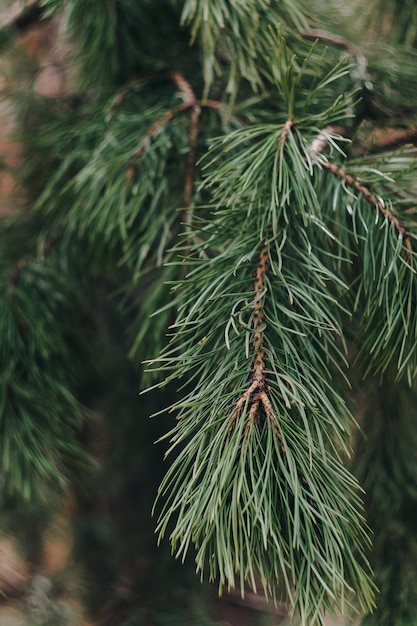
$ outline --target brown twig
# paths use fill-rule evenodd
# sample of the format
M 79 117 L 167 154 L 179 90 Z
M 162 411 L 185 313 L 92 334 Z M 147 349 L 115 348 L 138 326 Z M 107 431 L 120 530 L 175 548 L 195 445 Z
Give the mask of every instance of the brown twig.
M 236 402 L 231 418 L 229 433 L 233 431 L 237 419 L 241 414 L 245 406 L 250 406 L 246 421 L 245 436 L 250 432 L 251 426 L 265 418 L 272 423 L 278 439 L 282 442 L 282 439 L 277 418 L 269 397 L 271 388 L 267 381 L 265 359 L 264 344 L 265 316 L 264 311 L 266 287 L 265 280 L 269 266 L 269 253 L 267 241 L 262 244 L 259 256 L 253 288 L 254 294 L 254 313 L 252 319 L 252 324 L 254 335 L 252 346 L 254 354 L 250 377 L 247 388 Z M 277 147 L 278 151 L 282 150 L 295 123 L 290 117 L 284 124 L 279 138 Z
M 329 125 L 322 130 L 312 142 L 310 148 L 310 152 L 315 155 L 317 155 L 321 153 L 325 150 L 329 143 L 329 134 L 335 134 L 343 137 L 344 132 L 344 128 L 337 126 Z
M 180 90 L 185 102 L 191 106 L 188 148 L 187 162 L 186 166 L 185 181 L 183 195 L 183 203 L 184 209 L 182 219 L 187 229 L 191 226 L 192 214 L 190 210 L 193 188 L 197 151 L 197 147 L 201 107 L 195 104 L 197 100 L 194 92 L 191 86 L 180 73 L 176 72 L 170 76 Z
M 375 144 L 378 148 L 385 149 L 390 149 L 409 144 L 417 145 L 417 128 L 412 127 L 407 129 L 398 129 L 392 128 L 376 129 L 373 134 L 376 140 Z
M 196 103 L 196 97 L 194 92 L 191 86 L 185 78 L 181 74 L 177 72 L 173 72 L 170 76 L 179 89 L 183 97 L 185 102 L 192 103 Z
M 197 106 L 194 106 L 191 111 L 190 118 L 189 141 L 189 149 L 187 157 L 187 163 L 185 181 L 183 196 L 183 204 L 186 209 L 190 206 L 194 179 L 194 175 L 197 152 L 197 144 L 199 127 L 200 113 L 201 109 Z M 188 218 L 183 220 L 187 222 Z
M 376 207 L 383 216 L 394 225 L 395 229 L 403 236 L 404 243 L 407 249 L 407 260 L 409 263 L 412 252 L 412 246 L 409 231 L 402 221 L 395 216 L 385 205 L 382 200 L 377 197 L 370 188 L 359 181 L 358 179 L 336 164 L 323 159 L 320 165 L 338 178 L 342 180 L 362 195 L 366 199 L 368 203 Z M 328 143 L 328 135 L 331 133 L 343 134 L 343 128 L 332 126 L 328 126 L 314 139 L 310 147 L 310 153 L 317 155 L 324 151 Z
M 359 193 L 371 204 L 376 207 L 383 216 L 394 225 L 395 229 L 403 236 L 404 242 L 407 249 L 407 260 L 410 261 L 410 257 L 412 253 L 412 246 L 409 232 L 407 228 L 385 205 L 372 191 L 372 190 L 342 168 L 334 163 L 326 161 L 322 161 L 322 167 L 338 178 L 344 181 Z
M 278 425 L 274 411 L 268 395 L 270 388 L 267 381 L 265 362 L 265 355 L 263 346 L 264 326 L 265 279 L 269 266 L 268 247 L 265 241 L 261 249 L 254 282 L 255 308 L 252 320 L 252 325 L 255 332 L 252 345 L 254 352 L 254 357 L 252 363 L 252 374 L 247 387 L 235 404 L 234 410 L 232 414 L 229 432 L 232 432 L 236 421 L 246 405 L 250 405 L 246 423 L 245 435 L 249 432 L 252 425 L 260 421 L 263 415 L 273 423 L 279 437 Z
M 134 154 L 135 159 L 139 158 L 161 128 L 169 122 L 176 116 L 186 111 L 198 108 L 211 108 L 217 110 L 221 110 L 225 107 L 223 104 L 217 101 L 209 100 L 193 100 L 185 101 L 174 108 L 168 111 L 160 118 L 154 122 L 140 142 Z M 136 165 L 132 162 L 127 169 L 126 178 L 128 182 L 132 179 L 136 170 Z
M 183 204 L 186 209 L 190 206 L 194 177 L 194 173 L 196 156 L 200 114 L 201 109 L 197 104 L 197 99 L 191 86 L 185 78 L 179 72 L 175 72 L 170 75 L 172 79 L 178 87 L 184 99 L 184 103 L 191 107 L 189 137 L 189 145 L 183 199 Z M 188 210 L 184 218 L 184 223 L 188 222 Z
M 295 122 L 293 119 L 289 118 L 285 123 L 283 126 L 278 142 L 279 147 L 284 145 L 286 142 L 289 134 L 292 128 L 295 124 Z

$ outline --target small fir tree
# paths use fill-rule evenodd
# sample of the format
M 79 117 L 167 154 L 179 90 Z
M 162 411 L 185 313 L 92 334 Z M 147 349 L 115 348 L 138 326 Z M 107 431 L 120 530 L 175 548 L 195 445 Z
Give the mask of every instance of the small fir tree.
M 177 558 L 192 554 L 199 574 L 225 588 L 250 588 L 287 605 L 290 617 L 306 626 L 323 625 L 326 612 L 361 613 L 364 625 L 405 626 L 417 620 L 415 581 L 417 570 L 417 468 L 416 449 L 417 301 L 416 18 L 416 3 L 382 0 L 348 6 L 333 0 L 306 5 L 300 0 L 41 0 L 29 3 L 1 30 L 3 94 L 14 107 L 21 158 L 14 172 L 21 192 L 13 212 L 1 220 L 0 466 L 3 509 L 22 505 L 35 511 L 52 500 L 56 491 L 71 488 L 83 499 L 80 483 L 96 472 L 90 461 L 97 457 L 105 468 L 97 479 L 129 483 L 125 515 L 140 519 L 127 467 L 147 462 L 152 476 L 154 458 L 135 443 L 143 438 L 151 446 L 147 416 L 169 412 L 168 467 L 156 497 L 157 534 L 168 539 Z M 52 100 L 32 88 L 39 68 L 21 56 L 19 34 L 57 19 L 70 81 L 66 92 Z M 106 413 L 106 428 L 127 458 L 122 470 L 92 439 L 100 434 L 91 411 Z M 127 409 L 122 399 L 126 389 L 154 390 Z M 135 375 L 124 359 L 125 353 L 137 367 Z

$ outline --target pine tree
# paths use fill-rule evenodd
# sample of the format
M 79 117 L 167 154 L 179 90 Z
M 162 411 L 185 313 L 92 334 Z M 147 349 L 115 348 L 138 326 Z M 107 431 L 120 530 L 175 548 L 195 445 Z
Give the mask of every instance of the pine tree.
M 105 468 L 96 480 L 130 481 L 128 467 L 147 462 L 152 477 L 154 456 L 138 445 L 142 438 L 151 447 L 147 418 L 152 413 L 166 425 L 167 470 L 154 494 L 157 535 L 180 561 L 191 555 L 199 575 L 225 589 L 251 589 L 287 606 L 290 617 L 306 626 L 323 625 L 326 613 L 359 614 L 365 625 L 403 626 L 416 622 L 417 533 L 416 384 L 417 369 L 416 68 L 416 9 L 414 1 L 374 0 L 366 5 L 292 0 L 41 0 L 29 3 L 1 31 L 3 97 L 13 103 L 21 160 L 12 171 L 20 186 L 14 211 L 1 219 L 0 460 L 2 509 L 40 511 L 69 489 L 82 501 L 82 483 L 97 475 L 97 458 Z M 40 69 L 23 55 L 18 38 L 33 25 L 58 20 L 69 80 L 66 92 L 53 99 L 32 88 Z M 118 443 L 123 469 L 94 444 L 102 425 L 94 425 L 93 410 L 106 414 L 106 430 Z M 135 484 L 128 484 L 128 512 L 137 515 Z M 122 405 L 126 389 L 142 389 L 132 406 Z

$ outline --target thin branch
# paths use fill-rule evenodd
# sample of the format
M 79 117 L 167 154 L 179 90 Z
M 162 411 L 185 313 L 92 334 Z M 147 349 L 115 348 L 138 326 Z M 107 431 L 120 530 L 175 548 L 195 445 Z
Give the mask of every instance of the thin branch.
M 392 128 L 376 129 L 373 133 L 376 140 L 374 143 L 379 149 L 392 149 L 403 145 L 410 144 L 417 145 L 417 128 L 413 127 L 405 129 Z
M 189 83 L 179 72 L 174 72 L 171 74 L 171 78 L 177 86 L 183 96 L 185 102 L 191 103 L 195 103 L 197 99 L 193 90 Z
M 254 364 L 254 378 L 262 379 L 264 368 L 263 355 L 262 344 L 263 346 L 264 316 L 263 308 L 265 297 L 265 278 L 269 265 L 268 249 L 265 243 L 261 250 L 258 263 L 254 285 L 255 301 L 255 312 L 253 316 L 253 325 L 255 332 L 253 343 L 253 348 L 258 358 L 255 355 Z
M 295 124 L 295 121 L 291 118 L 289 118 L 285 123 L 282 129 L 282 131 L 278 141 L 278 145 L 280 146 L 285 144 L 289 134 L 292 128 Z
M 178 72 L 174 72 L 170 76 L 182 93 L 185 103 L 191 106 L 189 137 L 189 149 L 187 159 L 187 163 L 183 199 L 184 207 L 189 207 L 191 201 L 197 146 L 200 114 L 201 108 L 196 104 L 197 99 L 191 86 L 187 80 Z M 187 222 L 187 215 L 183 221 Z
M 134 87 L 143 83 L 144 79 L 138 76 L 135 76 L 130 79 L 117 91 L 115 95 L 112 99 L 110 104 L 108 110 L 105 120 L 107 124 L 108 123 L 116 109 L 125 99 L 129 94 Z
M 190 116 L 189 141 L 189 147 L 188 151 L 183 196 L 183 202 L 184 208 L 182 220 L 188 230 L 191 225 L 192 213 L 190 210 L 194 179 L 197 151 L 197 147 L 201 107 L 195 104 L 197 99 L 191 86 L 180 73 L 176 72 L 170 75 L 172 79 L 179 88 L 184 98 L 184 102 L 192 105 Z
M 229 432 L 233 430 L 235 422 L 246 406 L 250 405 L 246 424 L 245 435 L 249 432 L 252 425 L 261 421 L 264 416 L 273 424 L 278 439 L 281 440 L 278 422 L 268 394 L 271 388 L 267 381 L 265 361 L 264 343 L 265 319 L 264 308 L 266 291 L 265 280 L 269 267 L 269 252 L 266 240 L 262 246 L 259 256 L 253 288 L 254 293 L 255 309 L 252 319 L 254 334 L 252 346 L 254 353 L 251 370 L 252 374 L 247 387 L 236 403 L 232 414 Z M 283 126 L 278 142 L 277 149 L 281 151 L 286 142 L 290 132 L 295 123 L 290 117 Z
M 137 76 L 133 76 L 117 91 L 110 104 L 106 118 L 108 122 L 114 111 L 125 99 L 133 88 L 149 81 L 143 77 Z M 196 98 L 192 89 L 188 82 L 183 78 L 181 74 L 175 72 L 169 75 L 169 78 L 172 79 L 179 88 L 184 98 L 184 102 L 191 103 L 196 101 Z
M 176 116 L 185 111 L 191 110 L 198 107 L 203 108 L 211 108 L 215 110 L 221 110 L 225 107 L 221 102 L 210 100 L 196 100 L 194 101 L 186 101 L 174 108 L 168 111 L 152 125 L 140 142 L 139 145 L 134 154 L 134 158 L 139 158 L 150 143 L 152 139 L 164 125 L 168 123 Z M 136 165 L 132 162 L 127 169 L 126 178 L 128 183 L 133 177 L 136 170 Z
M 361 194 L 368 202 L 378 209 L 381 214 L 389 221 L 393 224 L 398 233 L 402 234 L 407 251 L 407 260 L 410 261 L 410 256 L 412 253 L 412 246 L 409 231 L 402 221 L 397 218 L 392 211 L 387 208 L 382 200 L 377 197 L 370 188 L 362 183 L 352 175 L 336 164 L 323 159 L 320 163 L 323 168 L 328 170 L 335 176 L 344 181 L 351 187 Z M 332 133 L 342 134 L 344 129 L 334 126 L 326 126 L 321 132 L 312 142 L 310 148 L 311 153 L 317 155 L 324 151 L 327 146 L 329 141 L 328 136 Z
M 355 177 L 336 164 L 328 161 L 324 161 L 320 164 L 336 177 L 344 181 L 359 193 L 371 204 L 376 207 L 383 216 L 394 225 L 395 229 L 403 236 L 404 243 L 407 249 L 407 259 L 409 262 L 412 252 L 412 246 L 409 231 L 402 221 L 397 218 L 392 211 L 387 208 L 382 200 L 377 197 L 370 188 L 362 183 Z
M 189 149 L 187 157 L 187 163 L 183 199 L 183 203 L 186 210 L 185 222 L 188 222 L 189 211 L 187 210 L 191 203 L 192 192 L 194 180 L 194 174 L 196 161 L 198 136 L 200 115 L 201 110 L 199 106 L 194 106 L 191 111 L 190 118 L 189 141 Z
M 337 126 L 330 125 L 326 126 L 312 142 L 310 148 L 310 152 L 316 155 L 320 154 L 325 150 L 329 143 L 329 135 L 333 134 L 335 135 L 344 136 L 344 128 Z
M 233 429 L 235 422 L 246 406 L 250 405 L 246 426 L 246 434 L 253 424 L 261 421 L 262 413 L 273 423 L 280 439 L 276 417 L 268 395 L 270 388 L 266 379 L 265 355 L 263 345 L 265 325 L 264 321 L 265 279 L 269 266 L 268 246 L 265 242 L 262 246 L 259 257 L 254 283 L 255 309 L 252 320 L 252 325 L 255 332 L 252 345 L 254 352 L 251 371 L 252 375 L 248 383 L 248 387 L 242 394 L 236 403 L 231 419 L 230 433 Z

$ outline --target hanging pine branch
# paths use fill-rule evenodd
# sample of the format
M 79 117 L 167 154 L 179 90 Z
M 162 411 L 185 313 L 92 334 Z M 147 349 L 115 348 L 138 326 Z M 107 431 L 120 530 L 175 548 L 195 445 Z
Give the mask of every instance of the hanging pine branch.
M 265 593 L 274 597 L 281 582 L 292 614 L 298 609 L 303 624 L 323 623 L 324 611 L 334 609 L 335 596 L 340 606 L 348 605 L 351 590 L 363 607 L 372 607 L 372 585 L 358 558 L 366 541 L 355 482 L 342 465 L 339 450 L 348 451 L 349 415 L 333 380 L 344 359 L 335 339 L 342 335 L 340 302 L 348 286 L 334 273 L 335 260 L 328 250 L 334 236 L 322 220 L 321 207 L 314 186 L 314 165 L 309 156 L 309 141 L 304 137 L 325 116 L 329 122 L 346 118 L 349 111 L 343 98 L 303 123 L 303 111 L 324 85 L 343 77 L 345 69 L 331 70 L 303 100 L 296 88 L 300 78 L 294 61 L 282 41 L 281 58 L 286 58 L 289 66 L 282 71 L 281 91 L 287 97 L 290 116 L 284 124 L 248 127 L 230 134 L 214 146 L 206 185 L 211 188 L 216 211 L 208 224 L 200 226 L 203 242 L 193 245 L 187 264 L 192 266 L 187 278 L 174 289 L 178 314 L 169 346 L 161 359 L 161 366 L 173 377 L 186 380 L 191 389 L 173 408 L 178 411 L 178 425 L 170 434 L 172 449 L 182 446 L 159 491 L 165 502 L 158 525 L 161 537 L 168 531 L 176 556 L 185 556 L 191 542 L 195 544 L 197 569 L 230 588 L 240 579 L 242 594 L 246 581 L 256 590 L 257 577 Z

